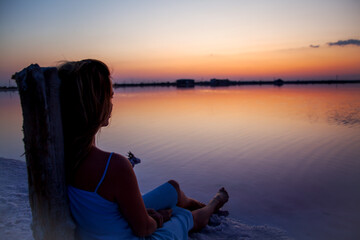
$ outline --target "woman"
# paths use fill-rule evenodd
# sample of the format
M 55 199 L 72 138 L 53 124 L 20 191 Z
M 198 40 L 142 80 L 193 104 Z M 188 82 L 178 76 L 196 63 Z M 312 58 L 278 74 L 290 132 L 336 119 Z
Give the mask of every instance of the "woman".
M 88 59 L 76 62 L 68 62 L 59 67 L 58 72 L 62 82 L 60 89 L 66 166 L 68 185 L 68 193 L 71 211 L 77 226 L 77 236 L 82 239 L 137 239 L 146 237 L 146 239 L 187 239 L 189 230 L 197 231 L 206 226 L 212 213 L 216 211 L 228 201 L 228 194 L 224 188 L 220 189 L 211 201 L 206 205 L 187 197 L 180 188 L 176 181 L 171 180 L 141 197 L 136 177 L 129 160 L 119 154 L 102 151 L 95 146 L 95 134 L 103 127 L 108 125 L 111 114 L 113 90 L 109 70 L 105 64 L 97 60 Z

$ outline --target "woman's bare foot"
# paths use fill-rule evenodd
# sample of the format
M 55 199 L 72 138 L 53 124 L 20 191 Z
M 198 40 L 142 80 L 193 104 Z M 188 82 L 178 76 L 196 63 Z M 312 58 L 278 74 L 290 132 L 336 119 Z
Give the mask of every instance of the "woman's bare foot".
M 216 212 L 228 201 L 229 197 L 228 193 L 227 192 L 224 187 L 223 187 L 219 189 L 219 190 L 214 197 L 210 200 L 209 205 L 214 205 L 215 211 L 213 212 Z
M 193 225 L 192 231 L 196 231 L 195 232 L 200 230 L 208 224 L 211 215 L 215 212 L 219 211 L 220 208 L 228 201 L 229 197 L 229 196 L 225 188 L 221 188 L 205 207 L 192 211 L 193 218 L 194 222 L 194 227 Z

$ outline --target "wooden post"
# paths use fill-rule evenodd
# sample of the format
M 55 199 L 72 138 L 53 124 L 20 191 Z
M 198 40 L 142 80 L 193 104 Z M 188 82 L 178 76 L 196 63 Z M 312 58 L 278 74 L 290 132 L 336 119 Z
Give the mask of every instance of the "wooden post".
M 20 96 L 23 115 L 23 127 L 25 151 L 28 175 L 29 193 L 29 199 L 32 212 L 32 222 L 31 226 L 35 240 L 49 239 L 54 240 L 61 239 L 74 240 L 74 235 L 75 225 L 71 218 L 67 196 L 65 178 L 64 150 L 59 93 L 60 81 L 58 77 L 56 68 L 40 68 L 38 64 L 33 64 L 17 73 L 13 77 L 17 83 Z

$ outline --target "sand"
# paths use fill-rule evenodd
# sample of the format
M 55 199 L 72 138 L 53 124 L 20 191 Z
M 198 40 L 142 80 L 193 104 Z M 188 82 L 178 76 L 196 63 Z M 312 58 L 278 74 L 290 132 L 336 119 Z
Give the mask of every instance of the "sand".
M 30 228 L 31 218 L 31 213 L 28 198 L 28 194 L 27 175 L 25 162 L 17 160 L 13 160 L 0 158 L 0 239 L 33 239 Z

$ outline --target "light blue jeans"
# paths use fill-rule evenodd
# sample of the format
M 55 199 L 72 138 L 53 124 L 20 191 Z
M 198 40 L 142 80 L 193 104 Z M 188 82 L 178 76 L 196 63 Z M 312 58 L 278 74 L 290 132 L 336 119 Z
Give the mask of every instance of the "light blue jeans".
M 164 223 L 163 227 L 156 230 L 157 231 L 150 236 L 145 239 L 168 240 L 184 240 L 188 239 L 188 233 L 193 227 L 193 217 L 190 211 L 176 206 L 178 198 L 177 190 L 168 182 L 143 195 L 143 198 L 146 208 L 151 208 L 156 210 L 172 208 L 172 215 L 170 220 Z

